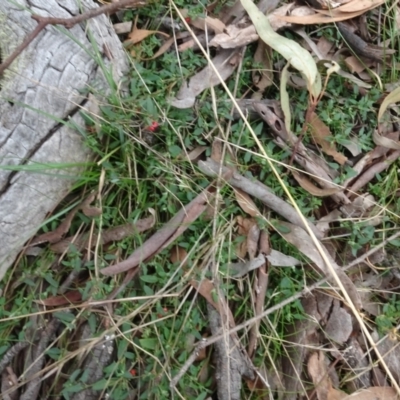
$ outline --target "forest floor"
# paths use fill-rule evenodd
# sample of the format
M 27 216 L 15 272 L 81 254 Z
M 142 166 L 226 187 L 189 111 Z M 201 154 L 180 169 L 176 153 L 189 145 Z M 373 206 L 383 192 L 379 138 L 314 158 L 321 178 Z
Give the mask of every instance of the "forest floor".
M 280 4 L 276 1 L 200 2 L 150 2 L 137 10 L 125 10 L 110 17 L 129 55 L 131 68 L 121 87 L 115 88 L 107 103 L 98 103 L 98 111 L 83 112 L 87 126 L 85 145 L 93 152 L 96 161 L 82 176 L 0 284 L 0 368 L 3 377 L 2 398 L 14 398 L 30 381 L 36 381 L 36 398 L 78 399 L 84 392 L 87 399 L 271 399 L 290 400 L 393 399 L 400 395 L 399 321 L 400 253 L 399 125 L 400 7 L 397 2 L 377 0 L 323 1 Z M 45 360 L 35 371 L 35 359 Z

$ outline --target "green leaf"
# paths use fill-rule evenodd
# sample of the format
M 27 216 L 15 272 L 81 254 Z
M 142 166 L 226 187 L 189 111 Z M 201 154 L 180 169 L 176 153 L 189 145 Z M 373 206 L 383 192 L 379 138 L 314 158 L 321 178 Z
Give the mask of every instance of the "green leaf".
M 321 77 L 318 71 L 317 66 L 310 53 L 294 41 L 286 38 L 276 33 L 272 28 L 267 17 L 263 14 L 253 2 L 252 0 L 240 0 L 243 6 L 249 15 L 253 23 L 260 38 L 273 49 L 279 53 L 296 69 L 301 72 L 307 82 L 308 89 L 313 96 L 316 97 L 321 93 Z
M 139 278 L 144 282 L 149 283 L 157 283 L 159 279 L 157 276 L 151 275 L 144 275 Z
M 9 347 L 10 346 L 5 345 L 3 346 L 1 346 L 0 349 L 0 355 L 1 355 L 7 351 Z
M 101 379 L 93 384 L 92 388 L 93 390 L 98 391 L 103 390 L 106 386 L 108 382 L 106 379 Z
M 271 220 L 272 224 L 277 231 L 283 234 L 287 234 L 291 232 L 290 228 L 287 226 L 280 224 L 280 222 L 278 221 L 272 221 Z
M 61 312 L 54 312 L 54 314 L 53 315 L 61 321 L 66 323 L 70 323 L 74 321 L 75 317 L 72 313 L 67 312 L 63 312 L 59 311 Z
M 173 158 L 177 157 L 182 151 L 182 150 L 179 146 L 175 145 L 171 145 L 173 146 L 169 146 L 169 152 Z
M 142 347 L 147 350 L 153 350 L 156 348 L 158 341 L 157 339 L 152 338 L 148 338 L 146 339 L 140 339 L 139 342 L 141 346 Z
M 60 349 L 53 347 L 46 351 L 46 355 L 47 355 L 54 360 L 59 360 L 61 353 Z

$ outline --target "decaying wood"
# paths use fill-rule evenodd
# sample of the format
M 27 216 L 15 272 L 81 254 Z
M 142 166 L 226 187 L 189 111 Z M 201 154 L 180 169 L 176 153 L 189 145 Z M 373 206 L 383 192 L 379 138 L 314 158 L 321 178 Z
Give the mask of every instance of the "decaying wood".
M 83 164 L 89 160 L 90 155 L 83 142 L 77 127 L 83 131 L 84 123 L 79 111 L 90 107 L 90 101 L 83 91 L 91 87 L 97 92 L 107 93 L 109 89 L 103 70 L 99 66 L 99 60 L 111 72 L 117 85 L 129 66 L 120 42 L 106 16 L 100 16 L 73 26 L 70 30 L 56 26 L 47 26 L 17 58 L 5 72 L 1 81 L 0 104 L 0 200 L 0 280 L 26 241 L 36 232 L 48 212 L 54 208 L 68 191 L 81 172 Z M 37 22 L 31 18 L 32 13 L 45 17 L 70 18 L 97 7 L 91 0 L 38 0 L 32 1 L 20 0 L 18 6 L 14 0 L 0 1 L 0 46 L 4 61 L 37 26 Z M 104 47 L 111 49 L 113 59 L 109 59 L 100 53 Z
M 93 347 L 84 360 L 83 365 L 80 367 L 84 370 L 88 371 L 87 387 L 83 390 L 75 394 L 70 398 L 73 400 L 96 400 L 102 397 L 102 391 L 93 389 L 92 385 L 104 377 L 104 368 L 111 362 L 115 344 L 115 339 L 113 335 L 105 335 L 102 341 L 97 342 Z M 85 343 L 92 335 L 89 324 L 85 324 L 82 330 L 81 345 L 83 346 Z
M 254 371 L 251 365 L 244 353 L 240 351 L 239 340 L 236 334 L 228 335 L 215 343 L 215 353 L 216 373 L 218 400 L 239 400 L 241 396 L 242 376 L 252 380 L 255 378 Z M 214 335 L 220 332 L 221 327 L 223 327 L 222 319 L 217 310 L 209 304 L 207 304 L 209 321 L 212 334 Z

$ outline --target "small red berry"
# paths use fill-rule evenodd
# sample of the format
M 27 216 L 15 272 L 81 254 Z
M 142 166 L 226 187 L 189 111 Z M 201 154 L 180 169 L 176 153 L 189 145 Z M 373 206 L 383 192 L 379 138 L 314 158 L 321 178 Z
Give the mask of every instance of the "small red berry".
M 148 128 L 147 126 L 147 130 L 152 131 L 150 132 L 155 132 L 159 127 L 159 126 L 158 122 L 154 121 L 153 121 L 151 125 Z

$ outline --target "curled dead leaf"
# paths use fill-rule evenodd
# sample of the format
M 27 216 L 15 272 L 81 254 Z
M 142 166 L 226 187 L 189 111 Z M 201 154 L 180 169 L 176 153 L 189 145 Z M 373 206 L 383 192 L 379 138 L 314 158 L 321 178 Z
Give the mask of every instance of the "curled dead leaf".
M 400 150 L 400 142 L 398 142 L 383 136 L 379 134 L 377 130 L 375 130 L 373 134 L 373 140 L 376 145 L 381 146 L 385 148 L 396 150 Z
M 234 188 L 234 191 L 236 199 L 239 205 L 242 209 L 244 211 L 251 216 L 254 217 L 261 215 L 261 214 L 257 207 L 249 195 L 240 189 Z
M 322 120 L 321 121 L 314 111 L 311 115 L 310 122 L 311 130 L 314 141 L 321 147 L 322 151 L 328 155 L 332 156 L 340 165 L 344 165 L 347 159 L 342 153 L 337 152 L 335 144 L 328 139 L 333 137 L 329 129 Z
M 315 196 L 322 197 L 329 196 L 339 192 L 342 189 L 338 188 L 334 188 L 322 189 L 316 186 L 307 178 L 302 174 L 297 172 L 297 171 L 292 170 L 292 174 L 301 187 L 311 194 Z
M 221 20 L 207 16 L 208 17 L 202 18 L 200 17 L 193 20 L 191 20 L 190 25 L 195 27 L 204 31 L 206 31 L 206 30 L 215 32 L 217 34 L 222 33 L 225 31 L 226 27 L 224 23 Z

